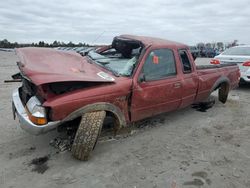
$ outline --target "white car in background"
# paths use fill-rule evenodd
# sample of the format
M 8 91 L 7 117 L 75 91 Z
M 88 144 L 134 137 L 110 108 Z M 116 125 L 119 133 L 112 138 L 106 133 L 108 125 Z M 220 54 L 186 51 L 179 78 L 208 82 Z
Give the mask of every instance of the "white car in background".
M 211 64 L 224 64 L 237 63 L 239 67 L 241 75 L 240 81 L 241 85 L 243 83 L 250 83 L 250 45 L 242 45 L 240 46 L 232 47 L 228 49 L 227 49 L 219 55 L 214 57 L 214 60 L 220 60 L 218 61 L 211 61 Z

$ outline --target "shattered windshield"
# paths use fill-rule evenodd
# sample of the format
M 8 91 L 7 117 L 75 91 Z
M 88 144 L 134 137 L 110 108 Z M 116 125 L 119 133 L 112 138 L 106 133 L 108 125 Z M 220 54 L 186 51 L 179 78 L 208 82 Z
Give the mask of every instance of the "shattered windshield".
M 132 75 L 134 69 L 137 64 L 140 54 L 141 50 L 141 46 L 139 44 L 135 45 L 133 42 L 133 45 L 129 44 L 123 42 L 123 44 L 120 44 L 121 42 L 119 41 L 119 45 L 117 42 L 114 46 L 114 43 L 111 48 L 107 50 L 100 52 L 99 53 L 93 50 L 88 52 L 88 56 L 97 64 L 103 67 L 112 72 L 117 76 L 124 76 L 128 77 Z

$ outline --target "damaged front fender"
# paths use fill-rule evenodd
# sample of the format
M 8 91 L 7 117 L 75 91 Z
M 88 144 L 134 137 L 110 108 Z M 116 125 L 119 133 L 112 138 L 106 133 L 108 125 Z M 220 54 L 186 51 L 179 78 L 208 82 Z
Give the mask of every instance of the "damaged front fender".
M 98 102 L 100 103 L 96 103 L 88 105 L 87 105 L 73 112 L 66 117 L 62 122 L 69 121 L 73 120 L 81 116 L 85 113 L 97 111 L 104 111 L 111 112 L 117 119 L 119 123 L 119 128 L 126 126 L 126 121 L 124 115 L 120 109 L 116 106 L 110 103 L 104 102 Z

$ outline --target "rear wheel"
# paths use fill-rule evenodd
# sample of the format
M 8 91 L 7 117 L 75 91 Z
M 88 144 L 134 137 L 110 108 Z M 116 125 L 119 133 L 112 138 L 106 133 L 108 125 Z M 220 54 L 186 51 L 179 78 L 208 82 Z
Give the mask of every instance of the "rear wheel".
M 94 148 L 97 142 L 100 133 L 102 128 L 104 119 L 105 119 L 106 113 L 105 111 L 95 111 L 97 112 L 92 112 L 83 114 L 82 118 L 79 125 L 78 129 L 76 133 L 72 147 L 72 155 L 76 158 L 80 160 L 88 160 L 89 156 L 91 152 Z
M 221 85 L 218 92 L 219 97 L 219 101 L 223 102 L 221 103 L 226 103 L 228 96 L 229 91 L 229 87 L 228 84 L 223 83 L 222 85 L 221 83 Z

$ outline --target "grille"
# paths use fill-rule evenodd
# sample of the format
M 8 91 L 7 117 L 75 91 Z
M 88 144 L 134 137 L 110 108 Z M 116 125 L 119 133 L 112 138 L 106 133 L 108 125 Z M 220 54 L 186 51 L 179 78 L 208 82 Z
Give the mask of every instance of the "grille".
M 25 79 L 22 79 L 22 86 L 20 92 L 20 96 L 23 103 L 26 104 L 29 99 L 36 94 L 36 86 L 29 81 Z

